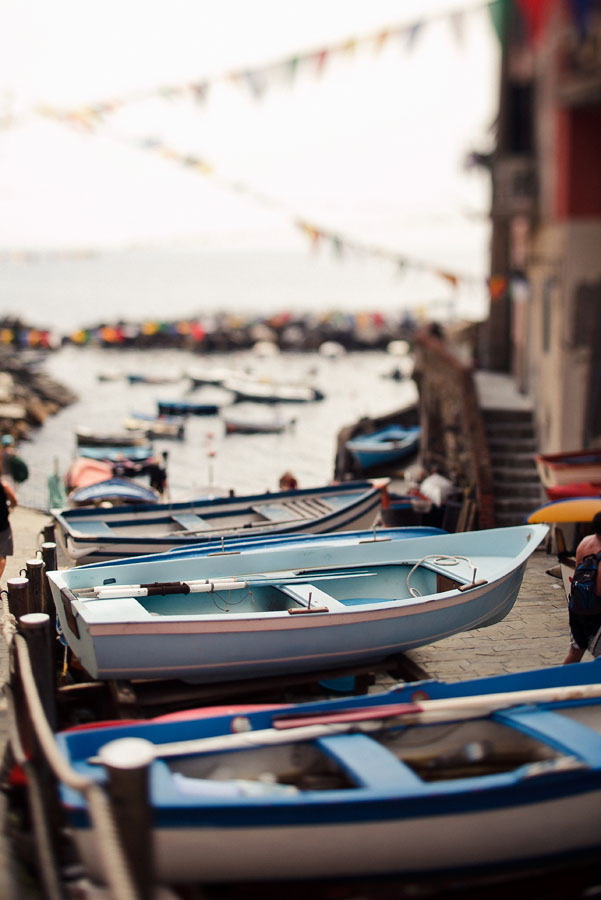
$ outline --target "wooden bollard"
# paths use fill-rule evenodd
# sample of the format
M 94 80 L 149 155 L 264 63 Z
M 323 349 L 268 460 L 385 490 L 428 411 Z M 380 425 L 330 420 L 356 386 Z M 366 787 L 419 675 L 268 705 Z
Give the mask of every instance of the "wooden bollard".
M 52 636 L 56 635 L 57 627 L 57 615 L 49 581 L 45 573 L 43 579 L 43 603 L 41 611 L 49 615 L 50 623 L 49 629 Z M 44 542 L 41 546 L 42 559 L 44 563 L 44 573 L 58 569 L 57 550 L 57 545 L 53 542 Z M 53 640 L 51 644 L 51 653 L 55 672 L 58 664 L 57 655 L 57 641 Z
M 153 744 L 142 738 L 124 738 L 109 742 L 99 749 L 99 762 L 105 766 L 108 778 L 108 790 L 124 855 L 129 864 L 132 878 L 141 898 L 152 898 L 155 884 L 152 839 L 152 814 L 149 798 L 149 767 L 154 757 Z
M 55 570 L 57 567 L 57 546 L 55 542 L 48 541 L 41 544 L 41 549 L 42 557 L 48 571 Z
M 26 570 L 21 570 L 21 574 L 28 578 L 29 584 L 28 612 L 32 613 L 43 612 L 44 608 L 43 585 L 44 565 L 43 560 L 37 557 L 26 561 Z
M 44 542 L 41 546 L 42 559 L 45 567 L 45 572 L 52 571 L 57 569 L 57 550 L 56 543 L 52 542 Z M 54 622 L 56 622 L 56 617 L 55 608 L 48 579 L 44 577 L 43 582 L 43 611 L 47 613 Z
M 51 630 L 50 618 L 46 613 L 37 612 L 23 615 L 19 618 L 19 626 L 27 644 L 32 670 L 38 693 L 48 721 L 52 730 L 56 730 L 57 724 L 56 697 L 56 672 L 54 648 L 54 634 Z
M 7 580 L 7 584 L 8 604 L 10 612 L 18 619 L 29 611 L 29 580 L 25 577 L 18 577 Z

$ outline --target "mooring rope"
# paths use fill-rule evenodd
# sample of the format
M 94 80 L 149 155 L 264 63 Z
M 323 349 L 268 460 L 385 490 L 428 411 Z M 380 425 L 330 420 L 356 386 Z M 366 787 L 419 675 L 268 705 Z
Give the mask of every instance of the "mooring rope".
M 434 560 L 438 565 L 445 566 L 451 566 L 458 565 L 460 560 L 467 562 L 473 572 L 473 580 L 475 580 L 476 568 L 468 557 L 458 555 L 454 556 L 443 554 L 430 554 L 420 559 L 412 568 L 409 572 L 406 579 L 406 585 L 409 592 L 412 597 L 417 598 L 422 596 L 418 589 L 410 587 L 409 583 L 412 573 L 423 563 L 429 559 Z
M 60 888 L 44 806 L 39 774 L 24 752 L 17 727 L 14 698 L 12 690 L 7 683 L 3 689 L 7 702 L 8 736 L 14 760 L 22 769 L 27 779 L 29 803 L 35 837 L 36 849 L 46 896 L 50 900 L 61 900 L 63 895 Z
M 28 646 L 22 635 L 16 634 L 15 639 L 21 681 L 32 724 L 41 749 L 56 778 L 85 797 L 93 827 L 98 837 L 98 849 L 102 858 L 102 870 L 115 900 L 140 900 L 139 894 L 133 882 L 118 834 L 117 828 L 109 801 L 101 787 L 92 779 L 80 775 L 71 768 L 59 750 L 41 703 L 32 670 Z M 20 764 L 27 761 L 19 739 L 15 723 L 10 735 L 11 745 Z

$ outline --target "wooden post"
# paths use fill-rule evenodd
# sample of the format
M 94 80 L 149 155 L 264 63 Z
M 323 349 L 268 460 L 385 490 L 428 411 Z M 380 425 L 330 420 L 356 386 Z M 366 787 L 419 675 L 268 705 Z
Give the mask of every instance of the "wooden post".
M 153 896 L 155 881 L 153 859 L 152 834 L 152 812 L 149 800 L 149 768 L 154 756 L 152 742 L 139 738 L 124 738 L 109 742 L 101 747 L 98 755 L 101 763 L 105 766 L 108 777 L 108 791 L 125 857 L 129 863 L 132 878 L 141 898 L 148 900 Z
M 26 576 L 29 581 L 29 597 L 28 612 L 34 613 L 43 612 L 44 605 L 43 590 L 43 583 L 44 565 L 43 560 L 39 558 L 26 560 Z
M 28 612 L 29 602 L 29 580 L 24 577 L 18 577 L 7 580 L 8 605 L 11 613 L 18 619 Z
M 50 585 L 48 578 L 44 574 L 43 583 L 43 602 L 41 611 L 45 613 L 49 616 L 49 631 L 52 636 L 51 647 L 51 653 L 53 669 L 56 673 L 58 663 L 57 660 L 57 642 L 56 638 L 57 624 L 57 619 L 56 608 L 52 596 Z M 57 545 L 53 542 L 44 542 L 41 546 L 42 557 L 44 564 L 44 573 L 58 569 L 57 556 Z
M 52 571 L 57 569 L 57 548 L 55 542 L 44 542 L 41 547 L 42 557 L 45 568 L 45 572 Z M 50 617 L 55 619 L 55 608 L 48 579 L 44 578 L 44 606 L 43 611 L 47 613 Z
M 20 627 L 27 644 L 33 674 L 39 696 L 51 729 L 55 731 L 57 727 L 56 694 L 56 669 L 54 663 L 54 635 L 50 629 L 50 618 L 46 613 L 37 612 L 22 615 L 19 620 Z

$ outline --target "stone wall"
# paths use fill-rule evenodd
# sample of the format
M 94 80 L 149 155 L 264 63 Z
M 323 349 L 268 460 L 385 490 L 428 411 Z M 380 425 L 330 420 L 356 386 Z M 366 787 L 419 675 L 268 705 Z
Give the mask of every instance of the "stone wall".
M 60 409 L 73 403 L 77 398 L 71 390 L 55 381 L 42 372 L 38 360 L 16 351 L 5 349 L 0 354 L 0 434 L 11 434 L 16 441 L 27 437 L 31 427 L 39 427 L 49 415 L 54 414 Z
M 494 505 L 492 472 L 485 429 L 474 382 L 472 364 L 462 361 L 440 334 L 421 331 L 414 340 L 415 368 L 414 375 L 419 391 L 419 417 L 422 430 L 422 464 L 428 473 L 436 472 L 450 479 L 463 494 L 464 498 L 475 501 L 478 527 L 483 528 L 494 527 Z

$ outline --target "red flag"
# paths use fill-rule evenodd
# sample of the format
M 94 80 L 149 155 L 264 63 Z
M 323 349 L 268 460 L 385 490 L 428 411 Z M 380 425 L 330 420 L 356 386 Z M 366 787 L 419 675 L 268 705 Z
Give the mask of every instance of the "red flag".
M 557 0 L 518 0 L 517 4 L 521 15 L 524 21 L 526 30 L 526 36 L 529 43 L 533 44 L 538 43 L 544 34 L 548 20 L 556 5 Z

